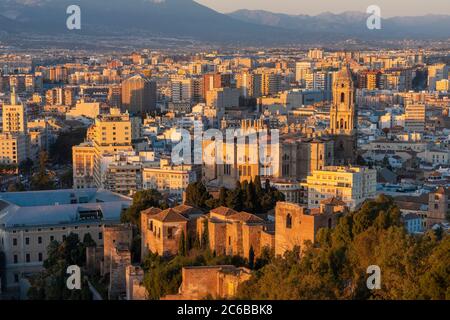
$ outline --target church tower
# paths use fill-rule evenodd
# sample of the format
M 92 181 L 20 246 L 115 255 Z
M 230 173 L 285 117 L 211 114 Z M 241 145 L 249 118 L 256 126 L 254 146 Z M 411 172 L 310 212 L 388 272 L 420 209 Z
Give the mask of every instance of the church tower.
M 347 66 L 344 66 L 341 70 L 334 75 L 333 84 L 333 100 L 330 112 L 330 130 L 334 140 L 335 146 L 335 165 L 346 165 L 354 163 L 356 156 L 356 114 L 354 100 L 354 86 L 351 74 Z

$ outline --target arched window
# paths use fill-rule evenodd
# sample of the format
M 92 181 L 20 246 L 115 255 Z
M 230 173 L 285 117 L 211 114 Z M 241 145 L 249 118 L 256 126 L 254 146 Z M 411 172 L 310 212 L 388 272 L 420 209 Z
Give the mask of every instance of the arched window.
M 287 229 L 291 229 L 292 227 L 292 217 L 289 213 L 286 218 L 286 227 Z
M 150 231 L 153 231 L 153 222 L 151 219 L 149 226 Z
M 340 129 L 343 129 L 344 127 L 344 121 L 342 118 L 340 121 Z
M 341 103 L 344 103 L 345 101 L 345 93 L 341 93 Z

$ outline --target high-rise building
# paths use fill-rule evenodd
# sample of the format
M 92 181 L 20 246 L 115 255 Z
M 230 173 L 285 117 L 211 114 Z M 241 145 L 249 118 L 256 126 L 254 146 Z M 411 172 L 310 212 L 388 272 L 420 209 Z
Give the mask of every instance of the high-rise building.
M 90 143 L 83 143 L 78 146 L 73 147 L 73 160 L 75 188 L 86 188 L 93 184 L 97 187 L 103 186 L 102 175 L 104 168 L 102 162 L 102 157 L 107 154 L 113 155 L 119 152 L 126 152 L 133 151 L 132 143 L 133 131 L 133 124 L 129 114 L 125 113 L 121 113 L 119 109 L 115 108 L 111 108 L 109 114 L 101 114 L 95 119 L 95 123 L 88 132 L 92 140 Z M 82 177 L 83 173 L 88 177 Z
M 154 111 L 156 110 L 157 90 L 156 86 L 156 82 L 150 80 L 146 77 L 140 74 L 137 74 L 123 81 L 122 86 L 122 110 L 134 114 L 143 114 Z
M 333 77 L 333 73 L 326 71 L 314 71 L 306 74 L 304 80 L 306 89 L 311 90 L 318 90 L 323 91 L 326 100 L 331 100 L 332 89 Z
M 282 91 L 282 78 L 281 74 L 274 73 L 269 71 L 263 71 L 261 74 L 261 95 L 266 96 L 274 95 Z
M 108 102 L 110 106 L 115 108 L 119 108 L 121 107 L 122 99 L 122 89 L 120 85 L 113 85 L 109 87 L 108 98 Z
M 379 88 L 380 88 L 381 74 L 381 72 L 376 70 L 368 70 L 366 71 L 360 72 L 358 75 L 358 88 L 362 89 L 375 90 Z
M 203 97 L 206 99 L 207 92 L 214 89 L 225 88 L 229 88 L 231 87 L 231 83 L 232 75 L 227 73 L 222 74 L 220 73 L 210 73 L 212 74 L 207 74 L 203 75 Z
M 299 81 L 300 86 L 305 86 L 306 74 L 311 73 L 314 67 L 314 63 L 311 61 L 301 61 L 296 63 L 296 72 L 295 79 L 298 83 Z
M 324 50 L 320 49 L 310 49 L 308 53 L 308 56 L 310 59 L 319 60 L 323 59 L 324 54 Z
M 61 88 L 55 88 L 46 91 L 46 104 L 49 105 L 55 105 L 74 106 L 75 104 L 75 94 L 73 88 L 65 87 L 67 88 L 63 88 L 59 87 Z
M 180 80 L 175 80 L 171 81 L 171 98 L 172 102 L 177 103 L 186 102 L 190 102 L 192 101 L 193 91 L 193 81 L 190 79 L 184 79 Z
M 18 165 L 27 158 L 28 154 L 27 145 L 28 147 L 28 136 L 24 134 L 0 133 L 0 164 L 13 164 Z
M 436 90 L 436 82 L 440 80 L 448 80 L 449 74 L 449 69 L 447 65 L 442 63 L 438 64 L 432 65 L 428 67 L 428 87 L 430 91 L 432 91 Z
M 252 73 L 248 71 L 244 71 L 237 75 L 236 80 L 236 88 L 240 89 L 242 97 L 252 97 L 256 98 L 261 97 L 262 93 L 262 75 L 258 73 Z
M 405 130 L 409 132 L 425 132 L 426 110 L 426 104 L 408 104 L 405 108 Z
M 27 134 L 27 118 L 25 105 L 20 101 L 15 91 L 15 87 L 12 87 L 11 98 L 10 104 L 5 104 L 2 108 L 3 130 L 4 133 L 16 133 Z
M 215 108 L 219 111 L 225 111 L 226 108 L 236 107 L 239 106 L 239 99 L 240 93 L 239 89 L 229 88 L 218 88 L 220 89 L 215 89 L 208 91 L 206 98 L 206 105 Z

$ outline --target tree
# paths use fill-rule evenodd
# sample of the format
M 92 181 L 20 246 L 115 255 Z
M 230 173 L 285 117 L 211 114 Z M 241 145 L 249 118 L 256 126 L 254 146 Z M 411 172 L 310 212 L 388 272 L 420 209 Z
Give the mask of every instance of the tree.
M 218 205 L 221 206 L 226 206 L 227 204 L 226 202 L 228 194 L 228 190 L 224 187 L 221 187 L 219 193 L 219 201 Z
M 13 183 L 9 184 L 7 191 L 10 192 L 20 192 L 25 191 L 25 186 L 20 182 L 15 182 L 17 183 Z
M 140 215 L 143 210 L 153 207 L 161 207 L 161 201 L 162 197 L 161 193 L 154 189 L 150 189 L 148 190 L 144 190 L 136 192 L 133 197 L 133 201 L 131 206 L 122 214 L 121 219 L 122 223 L 131 223 L 136 226 L 140 227 Z
M 194 207 L 207 209 L 207 207 L 206 203 L 211 197 L 211 196 L 201 181 L 189 184 L 187 188 L 186 189 L 186 204 Z
M 31 186 L 33 190 L 51 190 L 55 188 L 54 183 L 47 171 L 48 156 L 47 152 L 43 151 L 39 153 L 39 165 L 37 174 L 35 174 L 32 178 L 31 182 Z
M 243 197 L 244 199 L 243 194 L 240 182 L 238 181 L 237 180 L 235 189 L 233 191 L 229 192 L 226 203 L 227 203 L 227 207 L 237 211 L 241 211 L 244 206 Z
M 258 199 L 262 197 L 263 196 L 263 192 L 261 179 L 260 176 L 256 176 L 254 182 L 256 195 Z
M 48 258 L 43 262 L 44 271 L 30 278 L 31 287 L 28 292 L 29 299 L 34 300 L 91 300 L 92 296 L 88 287 L 87 281 L 83 280 L 81 290 L 69 290 L 66 285 L 66 270 L 69 265 L 77 265 L 81 267 L 85 266 L 86 248 L 87 244 L 91 243 L 92 238 L 85 237 L 85 242 L 80 242 L 76 234 L 70 233 L 62 243 L 53 240 L 48 247 Z
M 31 175 L 34 163 L 33 162 L 30 158 L 26 158 L 26 160 L 23 160 L 19 165 L 19 173 L 23 175 L 27 176 Z
M 259 206 L 254 184 L 251 180 L 246 186 L 246 191 L 245 189 L 246 194 L 245 201 L 244 206 L 245 204 L 245 210 L 251 213 L 255 213 L 260 210 L 258 210 Z
M 186 238 L 185 235 L 184 230 L 183 230 L 180 237 L 179 242 L 178 254 L 182 256 L 186 256 L 188 251 Z
M 255 253 L 253 247 L 254 246 L 251 246 L 249 252 L 249 267 L 250 269 L 254 269 L 255 263 Z
M 72 147 L 78 145 L 83 142 L 86 136 L 87 130 L 86 128 L 76 128 L 66 132 L 61 132 L 58 136 L 54 144 L 50 148 L 50 156 L 52 160 L 56 163 L 61 164 L 67 164 L 71 163 L 72 159 Z
M 410 236 L 401 223 L 399 210 L 390 197 L 381 196 L 375 200 L 366 202 L 359 210 L 340 218 L 335 229 L 321 229 L 317 236 L 317 241 L 302 246 L 302 256 L 298 247 L 281 257 L 268 258 L 268 263 L 259 268 L 257 260 L 255 268 L 259 271 L 253 273 L 251 279 L 240 286 L 237 298 L 248 299 L 293 299 L 297 300 L 314 299 L 449 299 L 450 274 L 448 264 L 450 257 L 450 237 L 444 234 L 442 240 L 432 232 L 419 236 Z M 383 280 L 381 289 L 369 291 L 366 284 L 367 268 L 370 264 L 381 267 Z
M 200 243 L 202 249 L 209 249 L 209 235 L 208 224 L 208 220 L 205 219 L 203 222 L 203 230 Z

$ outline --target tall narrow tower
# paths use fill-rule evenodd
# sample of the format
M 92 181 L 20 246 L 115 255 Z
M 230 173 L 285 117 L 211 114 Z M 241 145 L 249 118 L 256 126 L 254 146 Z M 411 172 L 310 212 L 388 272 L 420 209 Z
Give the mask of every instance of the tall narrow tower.
M 338 165 L 353 164 L 356 158 L 356 114 L 354 100 L 354 86 L 351 74 L 348 68 L 346 66 L 334 75 L 333 84 L 333 100 L 330 112 L 330 130 L 334 139 L 335 147 L 335 164 Z
M 354 87 L 350 72 L 347 67 L 345 67 L 335 74 L 333 82 L 333 101 L 330 112 L 330 127 L 332 135 L 352 135 L 356 129 L 355 118 L 354 95 Z

